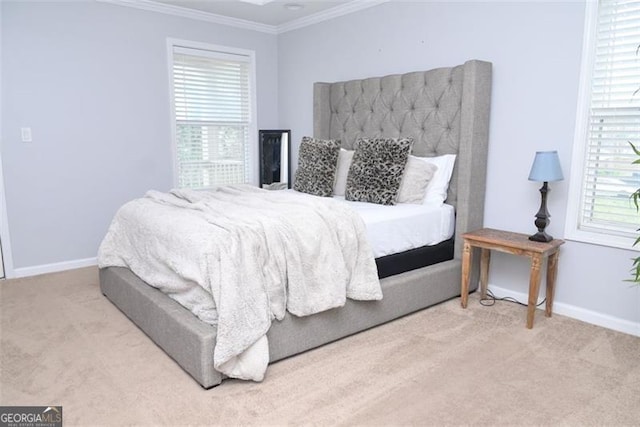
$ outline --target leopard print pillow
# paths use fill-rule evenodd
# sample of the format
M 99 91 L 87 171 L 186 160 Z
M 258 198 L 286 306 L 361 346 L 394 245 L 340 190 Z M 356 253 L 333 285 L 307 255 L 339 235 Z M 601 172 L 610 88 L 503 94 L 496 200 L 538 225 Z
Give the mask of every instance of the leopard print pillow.
M 347 179 L 345 195 L 346 200 L 367 202 L 386 205 L 391 205 L 395 203 L 405 168 L 413 143 L 413 138 L 361 138 L 356 141 L 356 148 Z
M 331 197 L 333 194 L 333 188 L 337 165 L 338 156 L 341 144 L 339 140 L 323 140 L 310 137 L 303 137 L 299 150 L 298 167 L 296 171 L 293 189 L 297 191 L 324 197 Z

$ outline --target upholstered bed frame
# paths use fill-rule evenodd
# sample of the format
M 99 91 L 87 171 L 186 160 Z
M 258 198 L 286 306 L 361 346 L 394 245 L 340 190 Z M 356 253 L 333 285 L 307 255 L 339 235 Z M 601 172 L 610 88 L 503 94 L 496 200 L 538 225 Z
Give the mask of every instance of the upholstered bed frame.
M 297 317 L 287 314 L 282 322 L 274 321 L 268 333 L 270 358 L 273 362 L 347 336 L 460 295 L 462 233 L 482 226 L 483 221 L 491 84 L 491 63 L 473 60 L 459 66 L 405 74 L 335 83 L 316 83 L 314 87 L 314 137 L 342 139 L 344 147 L 352 147 L 356 137 L 385 136 L 389 137 L 410 136 L 414 138 L 414 155 L 429 156 L 455 153 L 457 158 L 446 202 L 456 206 L 456 221 L 454 259 L 381 279 L 384 298 L 380 301 L 348 301 L 344 307 L 306 317 Z M 126 268 L 110 267 L 100 271 L 101 291 L 158 345 L 206 389 L 221 383 L 223 376 L 213 368 L 213 353 L 216 337 L 216 329 L 200 320 L 173 300 L 147 284 Z M 472 277 L 477 277 L 478 269 L 475 264 Z

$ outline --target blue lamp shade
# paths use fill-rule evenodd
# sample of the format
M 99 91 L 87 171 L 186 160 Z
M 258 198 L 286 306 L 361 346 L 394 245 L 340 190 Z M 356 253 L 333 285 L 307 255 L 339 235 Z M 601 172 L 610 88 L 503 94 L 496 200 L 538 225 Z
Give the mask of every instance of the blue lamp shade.
M 538 151 L 535 156 L 533 164 L 528 178 L 530 181 L 547 182 L 563 180 L 563 175 L 557 151 Z

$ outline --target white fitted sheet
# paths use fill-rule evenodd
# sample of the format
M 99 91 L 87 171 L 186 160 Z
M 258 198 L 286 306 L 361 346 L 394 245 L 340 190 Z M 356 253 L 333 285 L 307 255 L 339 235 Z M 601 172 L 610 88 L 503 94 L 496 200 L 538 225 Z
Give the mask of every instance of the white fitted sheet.
M 453 237 L 455 222 L 455 210 L 453 206 L 439 203 L 415 204 L 399 204 L 390 206 L 361 202 L 346 201 L 343 196 L 334 196 L 334 199 L 340 200 L 347 204 L 360 214 L 366 224 L 368 238 L 376 258 L 402 252 L 424 246 L 432 246 Z

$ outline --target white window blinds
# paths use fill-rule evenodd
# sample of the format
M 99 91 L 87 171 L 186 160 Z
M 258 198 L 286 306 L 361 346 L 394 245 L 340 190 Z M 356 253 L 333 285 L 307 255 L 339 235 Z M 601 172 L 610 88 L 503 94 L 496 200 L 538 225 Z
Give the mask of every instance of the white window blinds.
M 177 183 L 180 188 L 187 187 L 197 189 L 210 188 L 217 185 L 244 183 L 249 181 L 249 148 L 251 111 L 250 80 L 251 58 L 247 56 L 222 52 L 174 46 L 172 70 L 173 80 L 173 104 L 175 116 Z
M 586 134 L 586 149 L 580 205 L 578 209 L 578 230 L 627 237 L 635 236 L 640 220 L 630 196 L 640 185 L 640 169 L 632 163 L 636 158 L 629 143 L 640 146 L 640 61 L 638 50 L 640 43 L 640 0 L 602 0 L 598 2 L 597 25 L 594 39 L 590 88 L 590 103 Z

